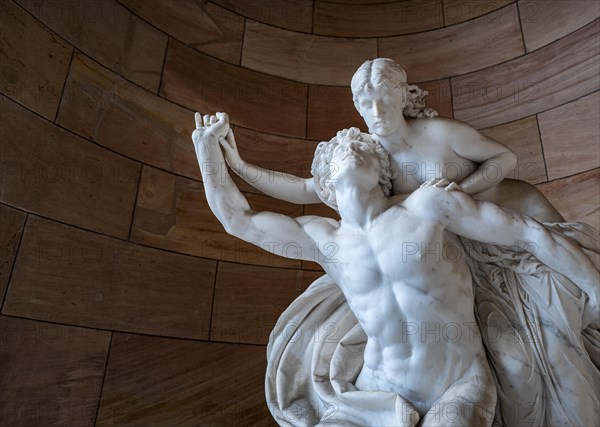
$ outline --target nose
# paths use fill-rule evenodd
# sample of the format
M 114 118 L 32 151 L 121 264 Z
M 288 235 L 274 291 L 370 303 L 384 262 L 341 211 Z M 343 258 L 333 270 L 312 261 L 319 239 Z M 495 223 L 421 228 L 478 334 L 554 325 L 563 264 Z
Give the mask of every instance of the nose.
M 381 111 L 381 107 L 379 103 L 380 102 L 375 101 L 374 103 L 373 101 L 373 113 L 375 116 L 379 116 Z

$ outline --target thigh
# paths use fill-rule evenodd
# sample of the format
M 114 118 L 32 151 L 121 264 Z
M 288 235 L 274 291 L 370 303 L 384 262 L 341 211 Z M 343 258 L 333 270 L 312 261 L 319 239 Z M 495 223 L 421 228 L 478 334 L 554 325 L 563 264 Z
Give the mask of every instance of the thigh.
M 556 209 L 538 189 L 532 185 L 524 181 L 509 179 L 505 179 L 493 187 L 473 196 L 477 200 L 493 202 L 499 206 L 508 209 L 530 216 L 540 222 L 562 222 L 565 220 Z
M 431 407 L 425 415 L 420 425 L 424 427 L 459 427 L 478 426 L 487 427 L 491 426 L 494 419 L 496 403 L 496 390 L 491 374 L 484 357 L 481 355 L 481 360 L 460 380 L 453 384 Z

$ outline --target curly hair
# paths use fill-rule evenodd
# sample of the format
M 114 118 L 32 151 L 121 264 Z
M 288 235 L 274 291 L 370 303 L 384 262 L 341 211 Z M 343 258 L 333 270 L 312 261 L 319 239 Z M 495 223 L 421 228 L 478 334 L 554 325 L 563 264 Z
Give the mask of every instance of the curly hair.
M 407 84 L 407 75 L 404 68 L 391 59 L 387 58 L 378 58 L 373 60 L 369 60 L 363 63 L 354 74 L 351 81 L 351 88 L 355 105 L 358 111 L 357 98 L 367 89 L 386 84 L 392 88 L 398 89 L 403 92 L 405 106 L 403 112 L 404 117 L 413 118 L 434 117 L 438 115 L 437 111 L 425 106 L 425 98 L 429 93 L 415 85 Z
M 332 178 L 332 173 L 336 172 L 330 167 L 332 161 L 334 149 L 341 144 L 348 144 L 352 142 L 359 142 L 365 144 L 377 154 L 380 169 L 379 172 L 379 183 L 386 197 L 390 196 L 392 189 L 392 173 L 389 156 L 387 152 L 376 138 L 370 134 L 361 132 L 358 128 L 350 128 L 338 132 L 336 136 L 329 141 L 324 141 L 318 144 L 316 149 L 311 168 L 311 172 L 314 178 L 315 188 L 320 199 L 329 206 L 337 210 L 337 205 L 335 189 L 336 180 Z

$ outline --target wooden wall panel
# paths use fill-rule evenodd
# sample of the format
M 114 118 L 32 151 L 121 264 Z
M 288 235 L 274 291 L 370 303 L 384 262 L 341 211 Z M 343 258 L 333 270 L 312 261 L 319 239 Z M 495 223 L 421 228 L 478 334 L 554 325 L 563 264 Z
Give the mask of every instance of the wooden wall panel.
M 0 15 L 1 19 L 0 32 L 0 39 L 2 43 L 2 55 L 0 55 L 0 91 L 12 99 L 50 120 L 54 120 L 58 106 L 73 49 L 64 41 L 46 28 L 27 12 L 11 1 L 1 1 L 0 6 Z
M 598 79 L 598 66 L 600 58 L 600 21 L 596 21 L 550 45 L 512 61 L 464 76 L 451 79 L 455 117 L 469 123 L 477 128 L 489 127 L 515 120 L 558 106 L 600 89 L 600 79 Z
M 516 6 L 510 4 L 499 16 L 499 20 L 490 23 L 485 16 L 472 21 L 437 30 L 396 37 L 382 38 L 379 42 L 379 56 L 388 57 L 395 60 L 406 68 L 410 80 L 416 82 L 441 79 L 466 73 L 498 64 L 523 54 L 524 50 Z
M 4 97 L 0 97 L 0 108 L 2 119 L 0 123 L 0 146 L 2 154 L 2 179 L 0 183 L 0 200 L 8 204 L 71 224 L 127 239 L 131 222 L 131 218 L 140 170 L 139 164 L 95 145 L 62 129 L 17 105 Z
M 238 0 L 211 0 L 214 2 L 240 15 L 259 22 L 294 31 L 309 33 L 311 32 L 313 17 L 313 0 L 244 0 L 243 2 Z
M 2 402 L 2 416 L 0 424 L 7 427 L 18 426 L 75 426 L 80 427 L 93 426 L 100 395 L 106 360 L 109 351 L 110 333 L 9 317 L 0 316 L 0 334 L 2 338 L 0 348 L 0 379 L 0 402 Z
M 445 25 L 451 25 L 466 21 L 468 21 L 483 15 L 487 15 L 486 19 L 491 23 L 495 22 L 505 11 L 503 7 L 511 3 L 515 2 L 515 0 L 443 0 L 443 8 Z
M 267 344 L 269 336 L 282 312 L 315 280 L 323 273 L 298 270 L 251 266 L 239 264 L 225 263 L 220 263 L 215 290 L 214 304 L 210 340 L 260 344 Z
M 269 170 L 275 170 L 303 178 L 311 177 L 310 170 L 317 142 L 290 138 L 262 133 L 239 127 L 235 127 L 234 132 L 237 145 L 240 153 L 244 160 Z M 261 193 L 229 170 L 241 191 L 256 193 Z M 261 180 L 272 180 L 271 174 L 252 175 L 246 170 L 242 169 L 241 173 L 244 173 L 255 183 Z
M 430 107 L 437 111 L 440 116 L 445 117 L 453 118 L 454 116 L 452 105 L 452 96 L 450 86 L 450 79 L 443 79 L 441 80 L 432 81 L 417 84 L 420 88 L 428 91 L 429 93 L 425 99 L 426 106 Z
M 421 32 L 443 27 L 442 0 L 407 0 L 409 1 L 367 4 L 338 4 L 334 2 L 317 1 L 315 5 L 314 18 L 314 34 L 348 37 L 364 37 L 387 36 Z
M 198 179 L 200 175 L 190 134 L 195 130 L 194 113 L 155 95 L 123 79 L 82 54 L 76 54 L 73 60 L 57 119 L 57 123 L 110 149 L 129 157 L 154 166 Z
M 4 307 L 4 314 L 105 329 L 201 339 L 207 339 L 211 308 L 216 262 L 162 251 L 141 246 L 31 216 L 26 227 Z
M 537 186 L 549 200 L 559 211 L 567 221 L 577 221 L 584 222 L 600 230 L 600 192 L 598 191 L 600 187 L 600 169 L 593 170 L 539 185 Z
M 208 206 L 202 183 L 166 173 L 150 167 L 144 167 L 132 229 L 132 239 L 137 242 L 182 253 L 215 259 L 252 264 L 298 268 L 301 261 L 287 259 L 270 254 L 262 249 L 227 234 Z M 295 217 L 302 215 L 302 205 L 294 205 L 256 194 L 245 194 L 251 207 L 259 211 L 269 210 Z
M 212 3 L 192 0 L 181 0 L 177 1 L 167 0 L 118 0 L 124 5 L 140 17 L 163 31 L 172 37 L 207 54 L 239 66 L 244 26 L 244 18 L 238 15 Z
M 397 0 L 315 0 L 315 2 L 345 4 L 369 5 L 372 4 L 379 4 L 394 3 L 399 1 Z
M 548 172 L 548 178 L 551 180 L 600 167 L 600 92 L 596 92 L 572 102 L 542 113 L 538 115 L 540 130 Z
M 256 130 L 301 138 L 305 137 L 307 93 L 308 85 L 277 78 L 241 68 L 216 60 L 177 42 L 171 40 L 167 54 L 161 90 L 161 94 L 170 100 L 181 104 L 194 111 L 198 111 L 204 114 L 213 114 L 217 111 L 227 112 L 232 123 Z
M 508 147 L 516 154 L 518 161 L 516 168 L 506 177 L 509 178 L 522 180 L 534 184 L 547 181 L 546 166 L 544 160 L 544 155 L 538 129 L 538 125 L 535 115 L 527 118 L 482 130 L 482 133 L 500 142 Z
M 264 346 L 254 346 L 216 343 L 208 343 L 120 334 L 114 335 L 97 421 L 97 427 L 146 426 L 271 426 L 276 425 L 269 413 L 264 395 L 264 375 L 266 368 L 266 350 Z
M 326 37 L 298 33 L 273 27 L 252 21 L 247 21 L 246 25 L 242 58 L 242 66 L 258 71 L 297 81 L 309 83 L 336 85 L 348 85 L 352 76 L 358 67 L 366 60 L 377 56 L 377 39 L 344 38 Z
M 10 276 L 18 246 L 25 222 L 26 218 L 26 214 L 22 212 L 4 205 L 0 205 L 0 308 L 2 305 L 6 289 Z
M 596 0 L 579 0 L 575 1 L 563 0 L 519 0 L 518 5 L 520 12 L 520 19 L 527 51 L 529 52 L 549 44 L 588 24 L 600 16 L 600 3 Z
M 307 134 L 308 138 L 327 141 L 334 137 L 338 131 L 346 128 L 357 127 L 366 132 L 368 129 L 362 118 L 354 106 L 351 90 L 349 86 L 332 86 L 310 85 L 309 92 L 309 100 Z
M 75 0 L 53 1 L 40 2 L 36 0 L 15 0 L 22 6 L 51 29 L 76 47 L 107 67 L 130 80 L 154 92 L 158 90 L 165 49 L 168 37 L 152 27 L 113 0 L 82 2 Z

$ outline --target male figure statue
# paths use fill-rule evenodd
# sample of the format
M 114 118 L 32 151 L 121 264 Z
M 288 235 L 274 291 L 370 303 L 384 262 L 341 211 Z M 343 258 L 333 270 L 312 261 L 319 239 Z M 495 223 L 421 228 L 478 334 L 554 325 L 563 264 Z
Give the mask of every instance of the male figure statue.
M 196 113 L 196 130 L 193 137 L 209 205 L 228 233 L 260 246 L 265 242 L 277 242 L 267 246 L 276 255 L 287 256 L 281 249 L 292 243 L 298 249 L 296 255 L 298 259 L 313 260 L 315 244 L 321 248 L 327 243 L 338 248 L 335 263 L 326 257 L 316 260 L 342 290 L 350 307 L 368 338 L 364 352 L 364 365 L 351 388 L 364 393 L 391 392 L 402 401 L 406 425 L 414 425 L 418 418 L 424 417 L 423 425 L 464 426 L 490 425 L 494 417 L 496 393 L 479 332 L 475 325 L 471 274 L 454 235 L 485 242 L 534 248 L 536 257 L 573 281 L 595 298 L 600 275 L 580 249 L 567 238 L 549 231 L 531 218 L 500 209 L 494 204 L 475 201 L 446 180 L 430 181 L 398 204 L 387 198 L 391 185 L 387 153 L 369 136 L 352 129 L 338 137 L 337 142 L 323 145 L 318 152 L 324 163 L 314 166 L 317 174 L 335 172 L 334 176 L 319 180 L 323 191 L 330 192 L 328 199 L 337 206 L 341 221 L 311 215 L 293 218 L 271 212 L 255 212 L 230 178 L 214 170 L 214 166 L 225 164 L 218 140 L 231 136 L 227 116 L 219 113 L 204 120 Z M 404 325 L 410 323 L 431 329 L 443 324 L 470 330 L 455 340 L 423 340 L 421 336 L 408 335 Z M 442 419 L 432 416 L 432 409 L 441 405 L 457 408 L 460 416 Z M 352 409 L 341 408 L 340 413 L 350 413 L 349 418 L 340 421 L 344 426 L 353 422 Z M 420 249 L 407 255 L 406 244 Z M 370 419 L 370 424 L 381 425 L 380 420 Z M 311 424 L 300 420 L 299 425 Z

